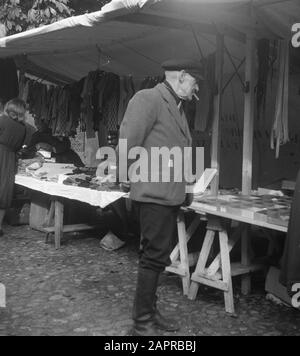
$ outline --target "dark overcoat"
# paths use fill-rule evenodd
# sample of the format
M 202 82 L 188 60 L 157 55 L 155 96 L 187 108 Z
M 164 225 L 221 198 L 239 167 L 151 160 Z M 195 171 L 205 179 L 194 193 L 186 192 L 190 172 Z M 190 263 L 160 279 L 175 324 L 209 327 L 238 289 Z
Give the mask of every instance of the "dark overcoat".
M 6 209 L 10 207 L 12 201 L 13 195 L 14 185 L 16 170 L 16 152 L 21 149 L 25 139 L 26 135 L 26 126 L 23 124 L 5 115 L 1 115 L 0 118 L 0 209 Z
M 130 101 L 120 129 L 120 139 L 127 139 L 127 146 L 128 152 L 131 148 L 139 146 L 146 150 L 148 154 L 148 160 L 141 156 L 139 160 L 132 164 L 129 170 L 129 179 L 132 181 L 140 166 L 148 167 L 148 178 L 155 177 L 155 181 L 147 182 L 134 182 L 131 186 L 130 198 L 135 201 L 171 206 L 181 205 L 184 201 L 186 196 L 185 191 L 186 186 L 184 169 L 190 173 L 190 168 L 184 156 L 184 148 L 192 146 L 192 141 L 190 132 L 184 112 L 178 108 L 175 98 L 168 89 L 164 83 L 158 84 L 155 88 L 140 91 Z M 174 149 L 182 151 L 182 162 L 181 169 L 173 170 L 176 163 L 180 167 L 180 160 L 176 162 L 173 155 L 169 161 L 161 162 L 159 166 L 151 165 L 151 148 L 162 148 L 164 147 L 170 150 Z M 169 169 L 171 181 L 167 182 L 164 181 L 164 175 Z M 182 177 L 178 176 L 178 172 L 182 174 Z
M 288 292 L 292 293 L 291 289 L 292 289 L 293 284 L 300 283 L 300 218 L 300 171 L 299 171 L 296 183 L 293 199 L 288 229 L 287 236 L 286 236 L 284 252 L 282 260 L 282 266 L 280 278 L 280 282 L 287 287 Z

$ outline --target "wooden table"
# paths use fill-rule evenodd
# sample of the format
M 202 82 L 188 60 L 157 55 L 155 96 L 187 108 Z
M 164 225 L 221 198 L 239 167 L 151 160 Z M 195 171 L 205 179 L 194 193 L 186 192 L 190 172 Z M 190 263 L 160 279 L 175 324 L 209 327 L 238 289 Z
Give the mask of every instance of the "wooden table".
M 95 229 L 95 225 L 82 224 L 68 225 L 64 225 L 64 203 L 65 199 L 69 199 L 83 202 L 95 206 L 103 208 L 126 195 L 125 193 L 117 191 L 99 191 L 81 187 L 64 185 L 54 182 L 43 181 L 32 177 L 17 175 L 16 178 L 15 183 L 25 187 L 51 196 L 51 203 L 43 230 L 46 234 L 46 241 L 50 235 L 54 233 L 55 239 L 55 248 L 59 249 L 61 245 L 61 240 L 64 233 L 71 232 L 85 231 Z M 50 226 L 52 220 L 54 220 L 54 226 Z
M 180 214 L 178 218 L 178 231 L 179 243 L 171 254 L 172 265 L 166 269 L 181 276 L 183 284 L 183 291 L 190 299 L 195 300 L 200 283 L 224 291 L 225 307 L 227 312 L 234 313 L 232 282 L 232 276 L 242 275 L 242 294 L 249 294 L 251 285 L 250 273 L 262 269 L 263 264 L 251 262 L 250 253 L 250 238 L 248 228 L 252 225 L 287 233 L 291 202 L 291 198 L 287 197 L 261 196 L 244 196 L 224 194 L 217 197 L 205 197 L 193 203 L 187 210 L 195 212 L 197 216 L 187 230 L 185 225 L 184 210 Z M 190 264 L 187 246 L 189 240 L 202 220 L 207 220 L 207 232 L 199 255 L 194 273 L 190 276 L 189 268 Z M 230 260 L 230 252 L 242 237 L 241 251 L 241 262 L 232 264 Z M 219 238 L 220 252 L 216 255 L 211 263 L 207 266 L 208 259 L 212 254 L 212 245 L 217 234 Z M 231 220 L 239 223 L 235 232 L 229 237 L 227 232 Z

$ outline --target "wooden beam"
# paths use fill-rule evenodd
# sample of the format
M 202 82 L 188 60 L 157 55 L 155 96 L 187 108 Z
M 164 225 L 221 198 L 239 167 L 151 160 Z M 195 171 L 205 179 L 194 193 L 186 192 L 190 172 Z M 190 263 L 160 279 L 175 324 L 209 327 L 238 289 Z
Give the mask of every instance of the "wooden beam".
M 242 195 L 250 195 L 252 190 L 253 156 L 253 147 L 254 125 L 254 114 L 255 92 L 255 41 L 253 37 L 248 35 L 246 42 L 246 57 L 245 80 L 246 86 L 244 110 L 244 122 L 243 145 L 243 159 L 242 182 Z M 242 252 L 241 261 L 244 267 L 250 266 L 250 241 L 249 230 L 247 227 L 242 235 Z M 242 278 L 242 286 L 241 284 L 242 294 L 246 295 L 250 293 L 251 289 L 251 279 L 250 275 L 244 275 Z
M 221 281 L 209 279 L 199 275 L 198 275 L 194 277 L 193 282 L 193 283 L 197 282 L 199 284 L 203 284 L 210 287 L 218 289 L 225 292 L 228 292 L 228 287 L 229 289 L 228 283 Z M 196 297 L 194 298 L 191 297 L 189 293 L 188 299 L 189 298 L 191 300 L 195 300 Z
M 77 232 L 84 231 L 92 230 L 96 229 L 98 225 L 79 224 L 76 224 L 72 225 L 63 225 L 62 230 L 63 233 Z M 47 227 L 42 230 L 48 233 L 52 233 L 55 232 L 55 227 Z M 100 228 L 100 225 L 99 226 Z
M 217 169 L 217 174 L 213 181 L 211 185 L 213 195 L 218 195 L 219 185 L 220 159 L 220 136 L 221 138 L 220 130 L 220 126 L 222 111 L 222 100 L 223 78 L 224 54 L 224 36 L 219 34 L 217 36 L 216 68 L 216 93 L 214 99 L 214 111 L 213 124 L 212 137 L 211 160 L 211 168 Z
M 244 115 L 244 122 L 243 145 L 243 159 L 242 182 L 242 194 L 247 195 L 251 194 L 252 186 L 252 171 L 253 149 L 254 120 L 254 111 L 255 89 L 255 40 L 251 37 L 247 35 L 246 48 L 246 61 L 245 78 L 246 90 L 245 94 Z

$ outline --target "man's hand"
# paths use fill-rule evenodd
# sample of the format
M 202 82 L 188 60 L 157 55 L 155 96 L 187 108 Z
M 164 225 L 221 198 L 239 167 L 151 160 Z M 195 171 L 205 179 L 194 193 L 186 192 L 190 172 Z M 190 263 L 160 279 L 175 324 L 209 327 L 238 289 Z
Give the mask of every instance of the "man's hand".
M 124 182 L 120 183 L 120 187 L 123 192 L 128 193 L 130 191 L 131 185 L 130 181 L 126 181 L 128 182 Z
M 194 197 L 193 193 L 186 193 L 186 198 L 184 204 L 184 206 L 190 206 L 192 203 L 194 199 Z

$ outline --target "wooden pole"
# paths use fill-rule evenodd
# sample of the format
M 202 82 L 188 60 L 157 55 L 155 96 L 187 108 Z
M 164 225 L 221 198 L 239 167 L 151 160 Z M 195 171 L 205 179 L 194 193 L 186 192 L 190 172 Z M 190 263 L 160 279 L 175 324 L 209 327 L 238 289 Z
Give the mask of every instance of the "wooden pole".
M 218 33 L 217 38 L 216 66 L 216 93 L 214 99 L 214 115 L 213 120 L 212 139 L 211 162 L 211 167 L 217 169 L 217 174 L 211 185 L 211 190 L 213 195 L 218 195 L 219 185 L 220 156 L 220 139 L 221 135 L 220 130 L 220 126 L 222 111 L 222 100 L 223 78 L 224 54 L 224 36 Z
M 246 61 L 245 78 L 246 90 L 245 94 L 244 115 L 244 122 L 243 145 L 243 159 L 242 182 L 242 195 L 250 195 L 252 188 L 252 170 L 253 148 L 254 117 L 255 83 L 255 40 L 251 37 L 247 35 L 246 46 Z
M 255 41 L 253 37 L 248 35 L 246 42 L 246 58 L 245 79 L 246 89 L 245 93 L 244 116 L 243 150 L 243 159 L 242 182 L 242 195 L 251 195 L 252 185 L 253 159 L 253 145 L 254 123 L 255 85 Z M 251 264 L 250 253 L 251 248 L 250 241 L 250 235 L 249 226 L 246 226 L 242 234 L 241 249 L 241 261 L 242 265 L 247 266 Z M 251 281 L 250 274 L 249 274 L 242 277 L 242 294 L 246 295 L 250 293 L 251 287 Z

